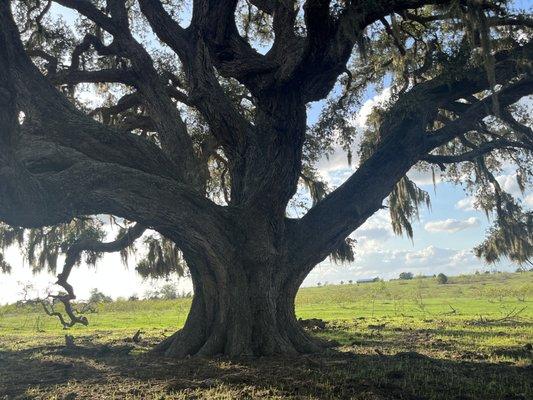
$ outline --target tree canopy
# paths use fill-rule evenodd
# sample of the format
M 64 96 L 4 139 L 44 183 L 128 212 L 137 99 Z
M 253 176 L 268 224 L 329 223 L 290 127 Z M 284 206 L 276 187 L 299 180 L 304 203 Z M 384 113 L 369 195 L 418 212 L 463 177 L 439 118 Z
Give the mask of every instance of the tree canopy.
M 67 291 L 54 297 L 67 303 L 76 297 L 68 279 L 71 269 L 82 260 L 94 265 L 103 252 L 121 251 L 125 263 L 139 241 L 144 241 L 149 253 L 136 267 L 143 276 L 164 276 L 172 271 L 184 274 L 188 265 L 196 292 L 233 282 L 240 270 L 269 282 L 268 286 L 291 294 L 314 266 L 329 256 L 338 261 L 353 260 L 356 243 L 348 236 L 380 208 L 389 208 L 394 233 L 413 236 L 412 224 L 421 205 L 429 205 L 430 197 L 405 175 L 413 168 L 431 172 L 464 187 L 494 223 L 474 253 L 492 263 L 504 257 L 518 263 L 530 263 L 533 252 L 533 212 L 499 185 L 497 174 L 514 169 L 521 192 L 530 191 L 533 142 L 529 102 L 533 93 L 531 15 L 515 9 L 511 1 L 475 0 L 337 0 L 92 0 L 19 0 L 0 3 L 0 190 L 1 250 L 18 243 L 34 269 L 55 271 L 61 253 L 66 259 L 57 281 Z M 339 146 L 346 151 L 347 163 L 358 165 L 352 176 L 336 189 L 322 182 L 315 165 Z M 351 123 L 366 92 L 388 89 L 388 100 L 373 109 L 363 132 Z M 117 238 L 106 242 L 102 219 L 110 218 L 121 227 Z M 308 124 L 306 108 L 318 101 L 323 109 L 316 123 Z M 300 203 L 295 195 L 299 188 L 306 188 L 312 201 Z M 287 215 L 294 204 L 304 207 L 301 218 Z M 243 344 L 227 339 L 225 346 L 236 351 Z M 6 272 L 10 269 L 0 250 L 0 268 Z

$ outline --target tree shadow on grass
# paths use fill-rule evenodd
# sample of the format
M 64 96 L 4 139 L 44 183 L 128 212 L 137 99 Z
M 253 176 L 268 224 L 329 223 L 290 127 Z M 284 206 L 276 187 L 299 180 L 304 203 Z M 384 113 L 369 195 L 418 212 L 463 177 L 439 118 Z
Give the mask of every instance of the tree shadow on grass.
M 193 358 L 185 360 L 162 359 L 141 353 L 152 344 L 146 343 L 139 345 L 124 343 L 96 346 L 86 343 L 70 350 L 63 347 L 36 347 L 21 351 L 0 351 L 0 399 L 44 398 L 75 399 L 104 398 L 158 398 L 162 399 L 213 398 L 221 397 L 230 398 L 381 399 L 406 399 L 410 400 L 435 399 L 488 399 L 517 400 L 533 398 L 533 368 L 483 362 L 459 361 L 431 358 L 415 352 L 402 352 L 395 354 L 365 354 L 358 352 L 332 351 L 326 355 L 312 355 L 293 358 L 207 359 Z
M 52 352 L 60 352 L 61 348 L 41 347 L 20 351 L 0 351 L 0 399 L 7 398 L 7 399 L 24 397 L 28 389 L 36 387 L 42 387 L 46 388 L 64 384 L 72 380 L 77 380 L 94 379 L 96 370 L 85 363 L 67 357 L 59 359 L 46 357 Z

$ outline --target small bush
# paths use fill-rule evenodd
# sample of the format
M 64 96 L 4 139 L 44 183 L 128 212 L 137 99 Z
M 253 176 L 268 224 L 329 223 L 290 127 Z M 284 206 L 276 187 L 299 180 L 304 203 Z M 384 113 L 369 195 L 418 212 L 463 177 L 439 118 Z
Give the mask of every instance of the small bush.
M 436 278 L 438 283 L 441 284 L 446 284 L 448 282 L 448 278 L 445 274 L 441 273 L 439 273 Z
M 401 274 L 400 272 L 399 279 L 402 280 L 409 280 L 413 279 L 414 276 L 413 273 L 409 272 L 402 272 Z
M 178 298 L 178 294 L 176 286 L 173 284 L 169 283 L 162 286 L 159 292 L 159 296 L 161 299 L 168 300 L 173 300 Z
M 111 297 L 106 295 L 98 290 L 99 289 L 95 288 L 90 291 L 90 296 L 88 302 L 91 303 L 108 303 L 113 301 Z

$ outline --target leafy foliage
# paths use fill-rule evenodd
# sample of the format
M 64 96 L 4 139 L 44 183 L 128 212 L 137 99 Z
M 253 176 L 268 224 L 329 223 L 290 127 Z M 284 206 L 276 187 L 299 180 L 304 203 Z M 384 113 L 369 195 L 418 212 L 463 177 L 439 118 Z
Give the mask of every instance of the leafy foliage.
M 103 303 L 107 303 L 112 301 L 111 297 L 106 295 L 100 291 L 96 288 L 93 288 L 90 292 L 90 296 L 88 300 L 89 303 L 95 303 L 93 304 Z
M 531 259 L 533 255 L 533 212 L 530 211 L 524 212 L 519 205 L 512 201 L 507 201 L 502 209 L 492 227 L 489 228 L 487 238 L 480 245 L 475 248 L 475 254 L 479 257 L 483 257 L 487 263 L 494 263 L 505 257 L 518 264 L 532 264 Z
M 402 272 L 401 274 L 400 272 L 399 279 L 402 280 L 409 280 L 413 279 L 414 276 L 413 273 L 409 272 Z

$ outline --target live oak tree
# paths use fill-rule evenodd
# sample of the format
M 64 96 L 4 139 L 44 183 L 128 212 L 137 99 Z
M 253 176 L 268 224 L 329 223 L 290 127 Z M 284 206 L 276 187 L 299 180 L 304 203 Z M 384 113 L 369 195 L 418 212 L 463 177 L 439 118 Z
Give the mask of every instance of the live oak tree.
M 405 175 L 414 168 L 440 173 L 444 179 L 463 184 L 494 223 L 485 241 L 474 251 L 491 263 L 504 256 L 519 263 L 529 263 L 533 250 L 533 215 L 501 185 L 496 176 L 512 169 L 524 194 L 530 186 L 533 137 L 527 99 L 533 93 L 531 16 L 513 9 L 511 2 L 484 0 L 305 0 L 164 0 L 1 0 L 0 5 L 0 218 L 2 225 L 2 248 L 19 243 L 34 268 L 55 271 L 60 254 L 66 257 L 57 281 L 65 291 L 53 296 L 64 304 L 70 318 L 65 324 L 88 323 L 73 309 L 74 290 L 67 281 L 71 271 L 82 259 L 94 264 L 102 253 L 120 251 L 124 258 L 144 239 L 149 254 L 136 267 L 146 277 L 188 270 L 194 285 L 194 298 L 185 327 L 154 349 L 168 356 L 285 354 L 320 351 L 323 344 L 308 336 L 295 319 L 294 300 L 299 286 L 315 265 L 330 256 L 336 260 L 353 260 L 353 241 L 348 237 L 378 210 L 388 206 L 395 233 L 412 235 L 411 221 L 430 197 Z M 321 182 L 314 165 L 340 145 L 357 168 L 352 176 L 334 190 Z M 358 110 L 363 93 L 387 87 L 391 97 L 371 113 L 364 131 L 356 130 L 350 120 Z M 313 200 L 301 218 L 287 213 L 299 187 L 307 187 Z M 114 241 L 106 241 L 102 221 L 106 214 L 115 220 L 122 230 Z M 319 100 L 323 110 L 317 122 L 308 127 L 307 106 Z M 87 100 L 88 93 L 100 98 L 99 104 Z M 0 265 L 6 272 L 10 267 L 1 256 Z

